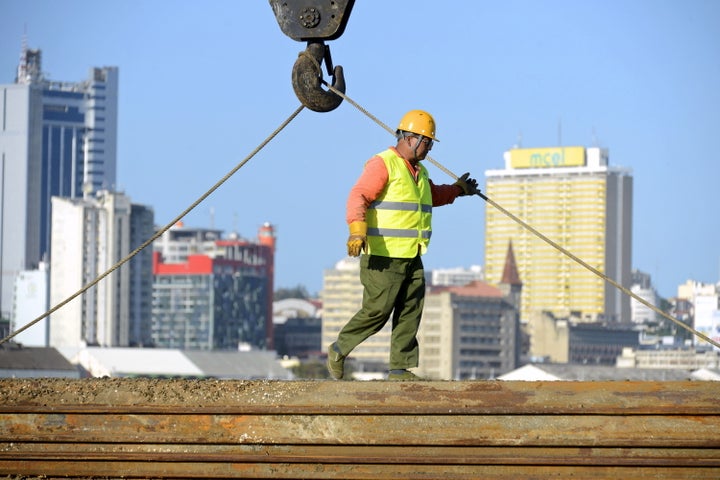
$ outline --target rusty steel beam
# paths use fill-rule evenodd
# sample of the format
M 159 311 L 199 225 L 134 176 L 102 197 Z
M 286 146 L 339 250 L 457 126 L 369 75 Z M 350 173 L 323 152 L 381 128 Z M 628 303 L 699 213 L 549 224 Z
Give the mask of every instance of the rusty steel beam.
M 423 445 L 572 446 L 585 447 L 622 445 L 636 447 L 720 447 L 720 416 L 656 415 L 468 415 L 461 413 L 454 415 L 290 415 L 270 414 L 266 415 L 130 414 L 27 414 L 0 414 L 0 441 L 35 442 L 107 442 L 108 431 L 113 432 L 113 441 L 121 443 L 147 442 L 189 443 L 292 444 Z
M 513 447 L 459 446 L 455 447 L 419 446 L 313 445 L 295 445 L 159 444 L 107 444 L 93 443 L 85 444 L 80 452 L 77 443 L 35 443 L 0 443 L 0 461 L 21 457 L 26 460 L 51 462 L 62 461 L 89 462 L 106 461 L 136 461 L 169 462 L 177 460 L 200 463 L 267 463 L 271 460 L 275 463 L 353 463 L 388 464 L 391 458 L 393 464 L 429 464 L 438 463 L 437 458 L 444 458 L 446 464 L 473 465 L 563 465 L 670 466 L 717 467 L 720 463 L 720 448 L 695 449 L 691 448 L 547 447 Z
M 32 380 L 0 380 L 0 474 L 43 477 L 208 478 L 444 478 L 453 479 L 566 478 L 703 478 L 720 478 L 720 385 L 710 382 L 327 382 L 106 379 L 70 380 L 36 379 Z
M 230 414 L 240 413 L 373 414 L 411 413 L 416 414 L 574 414 L 669 414 L 686 413 L 715 415 L 720 413 L 720 386 L 715 382 L 512 382 L 490 381 L 450 382 L 418 382 L 248 381 L 127 379 L 103 378 L 78 380 L 46 379 L 0 379 L 0 412 L 106 412 L 121 411 L 171 413 L 180 405 L 188 412 Z
M 67 462 L 63 464 L 40 462 L 28 462 L 16 464 L 23 472 L 36 472 L 13 478 L 152 478 L 202 478 L 343 479 L 386 480 L 409 479 L 486 480 L 579 479 L 590 480 L 599 479 L 646 480 L 650 478 L 657 480 L 717 480 L 718 468 L 701 467 L 690 469 L 661 466 L 638 467 L 612 466 L 544 465 L 525 466 L 507 465 L 398 465 L 394 464 L 380 465 L 356 464 L 291 464 L 277 463 L 239 464 L 205 464 L 178 460 L 169 462 L 81 462 Z M 53 469 L 51 474 L 47 475 L 48 467 Z M 0 471 L 5 469 L 0 461 Z

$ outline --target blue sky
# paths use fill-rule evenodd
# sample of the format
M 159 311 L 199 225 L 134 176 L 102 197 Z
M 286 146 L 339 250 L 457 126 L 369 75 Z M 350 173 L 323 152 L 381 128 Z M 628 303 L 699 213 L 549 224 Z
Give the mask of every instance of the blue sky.
M 720 274 L 720 161 L 716 158 L 720 119 L 720 3 L 714 0 L 545 0 L 461 1 L 455 2 L 357 0 L 343 36 L 329 43 L 334 64 L 344 66 L 348 95 L 392 128 L 407 109 L 422 108 L 436 116 L 439 142 L 432 151 L 433 157 L 457 175 L 469 170 L 484 186 L 484 170 L 502 168 L 502 153 L 520 140 L 523 147 L 574 145 L 608 147 L 611 164 L 632 168 L 634 180 L 633 267 L 649 273 L 662 296 L 675 296 L 677 286 L 689 279 L 716 283 Z M 52 81 L 82 81 L 93 66 L 119 66 L 120 77 L 118 185 L 136 202 L 153 206 L 158 225 L 169 222 L 249 154 L 300 105 L 289 82 L 293 63 L 305 45 L 282 34 L 267 0 L 240 1 L 134 0 L 0 0 L 0 84 L 13 82 L 24 31 L 30 47 L 43 50 L 43 69 Z M 323 271 L 345 257 L 344 202 L 365 161 L 394 142 L 391 136 L 347 102 L 328 114 L 305 110 L 261 152 L 184 219 L 186 225 L 219 228 L 253 238 L 264 221 L 277 226 L 276 287 L 306 286 L 311 293 L 321 291 Z M 484 203 L 476 196 L 435 211 L 433 241 L 424 260 L 427 269 L 483 265 Z M 443 172 L 427 164 L 436 184 L 451 180 Z

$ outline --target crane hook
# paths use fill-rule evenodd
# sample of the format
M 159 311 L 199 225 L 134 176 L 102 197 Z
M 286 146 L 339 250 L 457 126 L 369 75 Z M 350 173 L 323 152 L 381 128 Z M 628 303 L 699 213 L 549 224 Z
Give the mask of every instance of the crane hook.
M 343 33 L 355 0 L 269 0 L 281 30 L 292 39 L 307 42 L 307 48 L 299 54 L 292 71 L 292 84 L 296 95 L 303 105 L 314 111 L 327 112 L 337 108 L 343 99 L 339 94 L 322 89 L 322 72 L 321 63 L 325 61 L 328 74 L 333 76 L 332 86 L 344 94 L 346 86 L 342 66 L 333 67 L 328 46 L 324 45 L 324 40 L 334 40 Z
M 328 72 L 333 77 L 332 86 L 343 93 L 345 92 L 345 82 L 342 65 L 333 67 L 330 58 L 329 49 L 323 42 L 311 41 L 305 50 L 300 53 L 293 67 L 292 74 L 292 84 L 296 95 L 303 105 L 317 112 L 327 112 L 333 110 L 339 106 L 343 99 L 336 93 L 324 90 L 321 86 L 322 76 L 321 62 L 325 59 Z

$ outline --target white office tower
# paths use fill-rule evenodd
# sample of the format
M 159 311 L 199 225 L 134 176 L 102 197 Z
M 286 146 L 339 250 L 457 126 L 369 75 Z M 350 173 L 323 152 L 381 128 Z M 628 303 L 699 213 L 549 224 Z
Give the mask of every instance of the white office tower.
M 54 197 L 52 201 L 53 215 L 52 256 L 50 274 L 50 302 L 52 306 L 58 305 L 111 268 L 131 252 L 131 215 L 132 207 L 129 198 L 123 194 L 100 191 L 96 197 L 83 200 Z M 50 347 L 74 347 L 88 345 L 114 347 L 121 347 L 136 343 L 131 337 L 130 306 L 131 265 L 129 262 L 114 271 L 82 295 L 75 298 L 50 316 Z
M 658 306 L 659 298 L 656 289 L 652 286 L 650 275 L 644 272 L 637 270 L 632 270 L 632 283 L 631 292 L 644 300 L 654 306 Z M 633 324 L 646 325 L 654 324 L 657 320 L 657 314 L 648 306 L 632 297 L 631 300 L 631 316 Z
M 626 288 L 631 287 L 632 177 L 629 169 L 608 165 L 608 150 L 597 148 L 569 147 L 513 149 L 505 153 L 505 169 L 486 171 L 487 185 L 485 191 L 489 198 L 571 253 Z M 521 319 L 524 324 L 536 313 L 548 311 L 557 316 L 577 315 L 584 321 L 606 321 L 612 323 L 630 323 L 630 302 L 628 296 L 539 238 L 489 203 L 486 207 L 485 276 L 488 282 L 495 283 L 501 278 L 508 242 L 512 241 L 520 277 L 523 283 Z
M 322 330 L 322 343 L 324 351 L 328 350 L 329 345 L 336 340 L 340 331 L 345 325 L 360 309 L 362 305 L 363 289 L 359 274 L 360 269 L 359 258 L 348 257 L 336 264 L 334 269 L 325 269 L 322 295 L 323 305 Z M 349 356 L 356 361 L 361 369 L 374 369 L 378 371 L 384 371 L 389 361 L 391 329 L 392 320 L 389 320 L 382 330 L 369 338 L 355 349 Z
M 22 271 L 16 276 L 13 300 L 11 333 L 15 333 L 35 320 L 48 311 L 49 272 L 46 262 L 40 262 L 37 270 Z M 37 347 L 48 347 L 48 334 L 47 317 L 43 319 L 15 335 L 12 340 L 24 346 Z
M 9 315 L 15 277 L 22 271 L 37 269 L 40 261 L 48 259 L 50 252 L 50 207 L 52 196 L 80 198 L 100 189 L 114 189 L 116 182 L 118 87 L 118 69 L 114 67 L 91 68 L 87 79 L 79 82 L 51 81 L 43 76 L 40 50 L 31 50 L 23 43 L 15 84 L 0 84 L 0 282 L 0 313 L 5 317 Z
M 702 333 L 715 342 L 720 342 L 720 293 L 716 293 L 707 295 L 696 295 L 694 305 L 694 321 L 695 329 Z M 693 338 L 695 345 L 707 347 L 711 345 L 694 334 Z
M 678 286 L 678 297 L 684 299 L 688 300 L 692 303 L 694 312 L 693 321 L 693 325 L 695 329 L 709 338 L 716 342 L 720 342 L 720 283 L 716 284 L 706 283 L 688 280 L 685 284 Z M 693 341 L 696 346 L 705 347 L 710 347 L 710 344 L 696 335 L 693 335 Z

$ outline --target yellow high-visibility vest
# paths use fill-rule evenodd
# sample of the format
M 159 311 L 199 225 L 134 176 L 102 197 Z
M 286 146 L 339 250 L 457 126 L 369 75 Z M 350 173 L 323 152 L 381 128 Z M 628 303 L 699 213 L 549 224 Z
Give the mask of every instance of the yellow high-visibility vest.
M 432 197 L 427 169 L 420 164 L 417 184 L 408 169 L 404 159 L 398 156 L 391 148 L 379 154 L 386 166 L 389 178 L 385 190 L 368 208 L 366 213 L 368 250 L 367 254 L 398 258 L 412 258 L 427 251 L 431 235 Z

